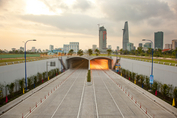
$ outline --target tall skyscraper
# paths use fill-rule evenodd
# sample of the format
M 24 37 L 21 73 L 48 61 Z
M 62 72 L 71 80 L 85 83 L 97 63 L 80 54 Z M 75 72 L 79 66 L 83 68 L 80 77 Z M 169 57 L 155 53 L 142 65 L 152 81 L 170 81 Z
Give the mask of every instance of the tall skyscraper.
M 100 52 L 106 52 L 107 48 L 107 32 L 105 28 L 104 27 L 104 26 L 100 27 L 99 28 L 99 48 Z
M 174 51 L 177 47 L 177 40 L 172 40 L 172 48 Z
M 125 28 L 121 30 L 123 30 L 123 50 L 127 50 L 127 43 L 129 43 L 129 36 L 128 25 L 128 21 L 126 21 L 124 27 Z
M 155 32 L 154 35 L 154 42 L 155 44 L 154 49 L 163 49 L 163 32 L 161 31 L 157 32 Z

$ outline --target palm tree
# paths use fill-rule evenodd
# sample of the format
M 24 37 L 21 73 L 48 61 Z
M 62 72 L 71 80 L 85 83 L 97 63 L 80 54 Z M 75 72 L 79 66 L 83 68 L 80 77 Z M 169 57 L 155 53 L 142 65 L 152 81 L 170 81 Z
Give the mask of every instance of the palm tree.
M 81 49 L 76 53 L 80 56 L 84 55 L 83 54 L 83 50 Z
M 97 48 L 95 51 L 97 57 L 100 53 L 100 52 Z
M 92 55 L 93 52 L 92 49 L 88 49 L 88 52 L 89 56 Z
M 107 49 L 108 57 L 112 52 L 112 50 L 111 49 Z
M 69 50 L 68 54 L 72 55 L 74 52 L 74 50 L 72 49 L 70 50 Z

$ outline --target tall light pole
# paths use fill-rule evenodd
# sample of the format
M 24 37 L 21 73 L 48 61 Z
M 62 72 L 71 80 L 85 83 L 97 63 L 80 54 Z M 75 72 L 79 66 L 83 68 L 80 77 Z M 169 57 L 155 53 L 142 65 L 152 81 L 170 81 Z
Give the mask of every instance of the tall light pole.
M 25 50 L 24 54 L 25 52 L 25 80 L 26 92 L 27 90 L 27 75 L 26 62 L 26 46 L 27 42 L 32 41 L 36 41 L 36 39 L 32 39 L 34 40 L 28 40 L 26 41 L 24 46 Z
M 150 80 L 150 84 L 152 87 L 154 77 L 153 74 L 153 42 L 150 40 L 146 39 L 142 39 L 142 41 L 150 41 L 151 42 L 152 54 L 152 64 L 151 71 Z

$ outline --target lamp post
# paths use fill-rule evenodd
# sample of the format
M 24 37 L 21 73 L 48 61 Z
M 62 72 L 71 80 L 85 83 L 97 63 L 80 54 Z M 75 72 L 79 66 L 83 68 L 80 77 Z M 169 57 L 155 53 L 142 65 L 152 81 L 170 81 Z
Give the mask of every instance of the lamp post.
M 26 92 L 27 90 L 27 75 L 26 62 L 26 46 L 27 42 L 32 41 L 36 41 L 36 39 L 32 39 L 34 40 L 28 40 L 26 41 L 24 46 L 25 50 L 24 55 L 25 53 L 25 80 Z
M 152 87 L 154 77 L 153 74 L 153 42 L 150 40 L 146 39 L 142 39 L 142 41 L 150 41 L 151 42 L 152 54 L 152 64 L 151 71 L 150 80 L 150 84 Z

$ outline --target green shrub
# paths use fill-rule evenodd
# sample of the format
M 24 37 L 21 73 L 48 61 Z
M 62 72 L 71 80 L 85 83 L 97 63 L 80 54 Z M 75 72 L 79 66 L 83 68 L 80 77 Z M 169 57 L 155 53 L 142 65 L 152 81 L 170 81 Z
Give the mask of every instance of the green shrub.
M 145 79 L 145 81 L 147 89 L 151 88 L 150 87 L 150 80 L 148 76 L 146 76 Z
M 158 91 L 159 85 L 157 81 L 156 81 L 154 81 L 152 85 L 152 90 L 154 94 L 157 89 Z
M 88 70 L 87 77 L 87 82 L 91 82 L 91 79 L 90 70 Z
M 164 98 L 168 96 L 169 94 L 169 88 L 167 84 L 163 84 L 161 87 L 161 92 Z

